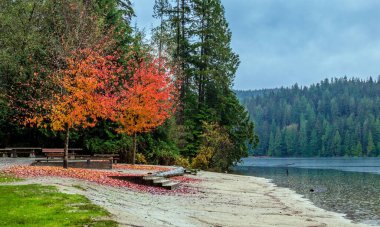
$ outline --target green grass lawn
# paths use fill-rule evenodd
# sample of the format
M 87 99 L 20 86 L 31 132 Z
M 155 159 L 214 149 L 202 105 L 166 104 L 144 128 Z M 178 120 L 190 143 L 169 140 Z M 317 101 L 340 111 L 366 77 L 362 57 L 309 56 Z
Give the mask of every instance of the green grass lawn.
M 0 226 L 117 226 L 116 222 L 110 220 L 108 212 L 102 208 L 91 203 L 88 199 L 83 196 L 66 194 L 58 192 L 57 188 L 52 186 L 45 186 L 34 184 L 29 185 L 0 185 Z M 8 176 L 0 175 L 0 182 L 10 182 L 19 180 Z
M 22 179 L 17 178 L 4 174 L 0 172 L 0 183 L 4 183 L 11 182 L 21 181 Z

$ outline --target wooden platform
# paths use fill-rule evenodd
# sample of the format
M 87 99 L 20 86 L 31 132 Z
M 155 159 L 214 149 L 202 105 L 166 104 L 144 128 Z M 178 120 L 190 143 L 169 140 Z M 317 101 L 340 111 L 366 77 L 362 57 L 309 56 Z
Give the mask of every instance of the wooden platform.
M 115 179 L 128 181 L 139 184 L 151 186 L 164 188 L 165 189 L 172 190 L 178 188 L 180 184 L 176 182 L 171 181 L 170 178 L 158 177 L 148 175 L 146 176 L 112 176 L 112 178 L 116 178 Z

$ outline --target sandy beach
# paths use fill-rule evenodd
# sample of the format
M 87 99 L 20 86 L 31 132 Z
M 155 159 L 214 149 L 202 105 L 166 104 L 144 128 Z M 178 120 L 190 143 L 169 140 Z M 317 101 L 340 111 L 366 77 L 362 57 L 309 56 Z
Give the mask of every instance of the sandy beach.
M 259 226 L 303 226 L 307 227 L 326 226 L 367 226 L 360 224 L 355 224 L 343 217 L 343 215 L 323 210 L 315 206 L 309 201 L 289 189 L 277 187 L 265 179 L 248 176 L 243 176 L 202 171 L 196 176 L 190 176 L 202 181 L 189 183 L 190 188 L 195 190 L 196 194 L 174 195 L 156 195 L 138 192 L 126 188 L 110 187 L 88 182 L 65 178 L 41 177 L 27 180 L 18 184 L 38 183 L 58 186 L 61 192 L 81 194 L 87 197 L 94 203 L 106 208 L 112 215 L 115 220 L 119 222 L 121 226 Z

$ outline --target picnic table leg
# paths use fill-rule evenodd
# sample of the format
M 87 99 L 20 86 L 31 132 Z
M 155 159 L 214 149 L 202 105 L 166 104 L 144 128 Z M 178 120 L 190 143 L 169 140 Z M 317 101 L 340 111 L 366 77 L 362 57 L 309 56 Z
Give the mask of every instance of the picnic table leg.
M 17 154 L 16 150 L 12 150 L 11 158 L 12 157 L 13 158 L 17 158 Z
M 30 154 L 30 158 L 35 158 L 35 151 L 34 148 Z

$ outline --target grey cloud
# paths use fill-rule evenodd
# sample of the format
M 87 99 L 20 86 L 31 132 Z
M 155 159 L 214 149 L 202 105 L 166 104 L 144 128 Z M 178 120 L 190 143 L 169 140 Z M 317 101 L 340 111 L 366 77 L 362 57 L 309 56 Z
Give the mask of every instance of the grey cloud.
M 343 76 L 354 76 L 366 78 L 380 74 L 380 22 L 380 1 L 376 0 L 242 0 L 222 0 L 226 11 L 226 16 L 233 34 L 232 47 L 240 55 L 241 64 L 236 76 L 235 89 L 247 89 L 266 88 L 291 85 L 296 82 L 302 85 L 308 85 L 319 81 L 326 77 Z M 153 0 L 135 0 L 138 25 L 150 28 L 153 23 L 152 14 Z

